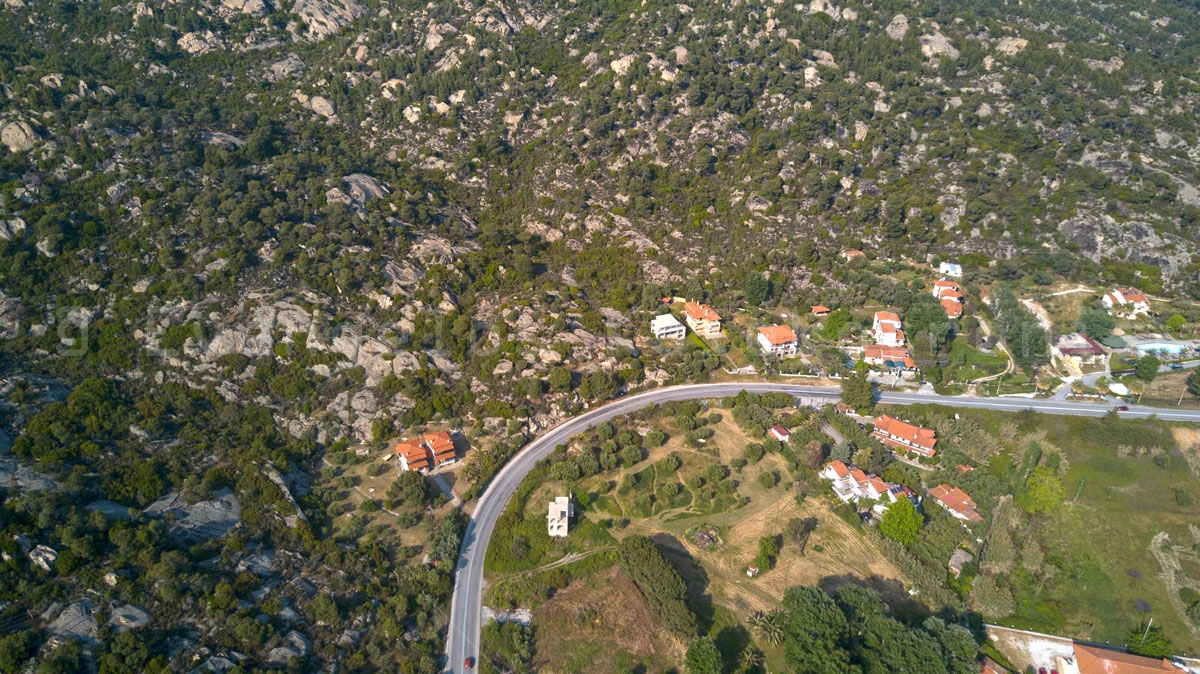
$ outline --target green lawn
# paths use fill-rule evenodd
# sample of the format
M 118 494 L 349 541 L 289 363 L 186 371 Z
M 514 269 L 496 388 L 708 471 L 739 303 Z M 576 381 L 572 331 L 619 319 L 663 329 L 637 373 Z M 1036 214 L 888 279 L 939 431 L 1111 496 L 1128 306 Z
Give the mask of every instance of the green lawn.
M 1035 539 L 1043 551 L 1049 574 L 1033 574 L 1018 565 L 1009 575 L 1018 608 L 1012 616 L 984 616 L 1001 624 L 1121 645 L 1130 631 L 1152 616 L 1181 653 L 1200 653 L 1200 636 L 1173 602 L 1160 565 L 1151 550 L 1151 539 L 1165 531 L 1173 544 L 1190 547 L 1197 543 L 1187 525 L 1200 522 L 1200 484 L 1176 449 L 1169 425 L 1156 421 L 1107 420 L 1022 413 L 1018 415 L 956 408 L 955 414 L 976 421 L 1001 444 L 1016 423 L 1023 433 L 1043 434 L 1042 449 L 1057 448 L 1070 464 L 1063 478 L 1067 500 L 1057 511 L 1047 515 L 1024 515 L 1014 538 L 1018 548 Z M 997 477 L 1010 476 L 1025 447 L 1005 451 L 991 460 L 988 471 Z

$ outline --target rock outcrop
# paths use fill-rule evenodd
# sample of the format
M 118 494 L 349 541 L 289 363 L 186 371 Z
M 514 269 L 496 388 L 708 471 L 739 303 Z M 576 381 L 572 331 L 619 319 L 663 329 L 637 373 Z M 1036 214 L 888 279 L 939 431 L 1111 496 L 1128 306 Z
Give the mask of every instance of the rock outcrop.
M 906 35 L 909 28 L 909 23 L 907 17 L 903 14 L 898 14 L 892 20 L 885 29 L 886 34 L 893 39 L 898 40 L 902 40 Z
M 0 140 L 12 153 L 18 153 L 30 151 L 40 139 L 38 135 L 29 124 L 23 121 L 6 123 L 0 130 Z
M 199 56 L 210 52 L 217 49 L 222 49 L 226 46 L 224 40 L 210 30 L 196 32 L 190 32 L 185 34 L 177 40 L 178 46 L 189 54 L 195 56 Z
M 366 15 L 367 9 L 354 0 L 298 0 L 291 11 L 300 17 L 305 27 L 305 36 L 310 40 L 319 41 L 337 33 L 354 21 Z

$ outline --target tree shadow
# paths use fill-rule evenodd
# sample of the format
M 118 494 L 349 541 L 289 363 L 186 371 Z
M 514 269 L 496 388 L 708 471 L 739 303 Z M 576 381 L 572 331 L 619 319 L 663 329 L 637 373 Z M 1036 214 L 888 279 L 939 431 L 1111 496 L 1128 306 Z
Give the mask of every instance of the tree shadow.
M 657 533 L 649 537 L 680 574 L 687 584 L 689 604 L 696 615 L 698 626 L 701 634 L 707 634 L 712 627 L 715 611 L 709 589 L 710 581 L 706 571 L 695 559 L 681 541 L 668 533 Z
M 909 625 L 918 624 L 933 614 L 928 607 L 909 594 L 902 583 L 897 580 L 874 575 L 867 578 L 863 578 L 848 574 L 824 577 L 818 581 L 818 587 L 830 595 L 844 585 L 851 584 L 878 592 L 891 611 L 894 617 L 904 623 Z
M 715 635 L 714 642 L 720 653 L 724 664 L 724 671 L 732 672 L 737 671 L 739 656 L 751 643 L 751 635 L 741 623 L 723 628 Z

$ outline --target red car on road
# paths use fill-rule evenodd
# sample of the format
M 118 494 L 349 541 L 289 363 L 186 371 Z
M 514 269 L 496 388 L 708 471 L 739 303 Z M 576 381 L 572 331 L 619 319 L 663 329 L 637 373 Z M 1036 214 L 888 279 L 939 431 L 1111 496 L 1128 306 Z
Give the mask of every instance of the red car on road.
M 467 670 L 472 670 L 474 665 L 474 657 L 467 657 L 464 662 L 464 668 Z

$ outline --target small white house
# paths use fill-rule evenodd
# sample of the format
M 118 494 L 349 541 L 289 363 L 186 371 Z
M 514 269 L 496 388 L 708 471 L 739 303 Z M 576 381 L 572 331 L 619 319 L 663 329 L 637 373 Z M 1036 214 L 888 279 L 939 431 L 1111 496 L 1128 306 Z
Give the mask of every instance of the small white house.
M 1134 319 L 1140 315 L 1148 315 L 1150 311 L 1150 305 L 1149 301 L 1143 292 L 1134 288 L 1117 288 L 1104 295 L 1101 300 L 1104 308 L 1114 313 L 1120 313 Z
M 963 271 L 961 265 L 957 263 L 947 262 L 940 262 L 938 269 L 938 273 L 947 276 L 955 278 L 961 278 L 963 275 Z
M 651 320 L 651 331 L 656 339 L 683 339 L 686 334 L 686 327 L 670 313 L 657 316 Z
M 551 537 L 566 537 L 568 534 L 569 522 L 570 517 L 574 516 L 574 505 L 569 496 L 565 497 L 560 496 L 549 504 L 548 521 L 548 535 Z

